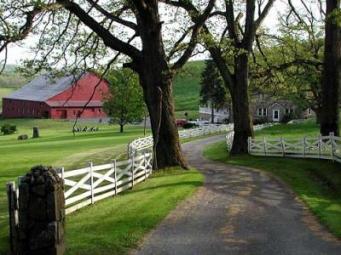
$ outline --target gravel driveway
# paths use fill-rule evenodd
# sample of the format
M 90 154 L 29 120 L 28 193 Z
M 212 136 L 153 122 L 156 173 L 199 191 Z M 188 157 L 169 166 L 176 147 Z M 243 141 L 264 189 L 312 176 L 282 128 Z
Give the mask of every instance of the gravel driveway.
M 341 255 L 341 242 L 328 233 L 296 198 L 294 194 L 283 184 L 267 174 L 248 168 L 231 166 L 207 160 L 201 154 L 206 145 L 222 140 L 224 136 L 215 136 L 184 144 L 183 149 L 187 156 L 189 163 L 201 171 L 206 176 L 204 185 L 191 197 L 179 205 L 174 211 L 170 213 L 164 221 L 144 239 L 139 248 L 131 253 L 137 255 L 217 255 L 221 254 L 266 255 Z

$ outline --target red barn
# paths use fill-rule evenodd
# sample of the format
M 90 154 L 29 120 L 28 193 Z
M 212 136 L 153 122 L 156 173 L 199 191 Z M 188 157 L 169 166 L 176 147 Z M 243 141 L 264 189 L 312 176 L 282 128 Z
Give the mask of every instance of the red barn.
M 81 118 L 100 118 L 107 117 L 102 108 L 103 102 L 103 96 L 109 93 L 108 82 L 99 78 L 95 73 L 85 73 L 77 77 L 73 75 L 67 76 L 60 78 L 54 78 L 48 75 L 44 75 L 40 76 L 18 90 L 3 98 L 3 117 L 8 118 L 41 118 L 64 119 L 73 119 L 78 116 Z M 90 99 L 90 103 L 86 104 Z

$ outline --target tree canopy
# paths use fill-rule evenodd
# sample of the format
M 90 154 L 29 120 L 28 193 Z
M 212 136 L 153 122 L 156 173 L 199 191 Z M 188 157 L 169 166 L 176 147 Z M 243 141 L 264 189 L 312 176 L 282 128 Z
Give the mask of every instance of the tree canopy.
M 110 95 L 107 95 L 103 106 L 106 113 L 115 121 L 119 124 L 120 128 L 120 132 L 124 132 L 124 126 L 129 123 L 136 121 L 141 121 L 144 115 L 144 111 L 145 107 L 143 100 L 141 87 L 139 85 L 137 76 L 131 70 L 127 69 L 123 69 L 121 70 L 117 70 L 111 71 L 107 76 L 109 83 Z

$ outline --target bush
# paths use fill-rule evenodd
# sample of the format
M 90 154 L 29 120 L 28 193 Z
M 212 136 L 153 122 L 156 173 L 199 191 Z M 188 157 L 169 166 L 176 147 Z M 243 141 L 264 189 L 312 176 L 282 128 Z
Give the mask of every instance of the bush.
M 16 126 L 15 125 L 7 124 L 3 124 L 5 125 L 1 126 L 1 132 L 5 135 L 7 135 L 15 133 L 17 130 Z
M 183 126 L 184 129 L 188 129 L 198 127 L 198 125 L 194 123 L 185 123 Z
M 19 135 L 17 139 L 20 140 L 27 140 L 28 139 L 28 135 L 26 134 L 22 134 L 24 135 Z
M 259 125 L 267 123 L 268 121 L 266 117 L 263 117 L 259 118 L 253 119 L 253 125 Z
M 289 122 L 294 119 L 294 116 L 291 114 L 285 114 L 281 120 L 280 122 L 283 124 L 287 124 Z

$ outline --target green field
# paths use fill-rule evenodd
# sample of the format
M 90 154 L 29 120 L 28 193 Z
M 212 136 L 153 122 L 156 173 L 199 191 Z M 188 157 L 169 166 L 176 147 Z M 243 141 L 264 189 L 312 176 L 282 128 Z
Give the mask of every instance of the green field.
M 318 160 L 280 158 L 248 156 L 250 155 L 229 157 L 226 151 L 226 145 L 224 141 L 210 146 L 205 150 L 204 155 L 210 159 L 224 162 L 228 164 L 241 165 L 259 169 L 269 172 L 280 178 L 287 183 L 306 204 L 325 226 L 327 226 L 336 236 L 341 237 L 341 169 L 340 164 L 328 161 Z M 257 136 L 267 136 L 300 137 L 307 135 L 315 136 L 319 133 L 318 128 L 312 121 L 304 124 L 292 125 L 280 125 L 262 130 L 256 133 Z
M 7 208 L 5 190 L 6 182 L 14 180 L 19 176 L 29 171 L 32 166 L 39 164 L 51 165 L 57 167 L 63 166 L 67 169 L 73 169 L 77 167 L 84 166 L 90 161 L 97 163 L 107 162 L 124 152 L 128 143 L 138 137 L 143 137 L 143 128 L 139 127 L 129 126 L 126 128 L 126 132 L 122 134 L 118 132 L 118 126 L 109 126 L 108 124 L 88 123 L 80 123 L 81 127 L 87 125 L 88 127 L 99 126 L 99 131 L 95 133 L 79 133 L 74 137 L 71 131 L 73 122 L 66 121 L 38 120 L 24 119 L 22 120 L 0 120 L 0 126 L 5 122 L 17 125 L 18 131 L 16 134 L 4 136 L 0 134 L 0 163 L 1 167 L 0 172 L 0 226 L 7 225 Z M 27 134 L 31 137 L 33 125 L 40 128 L 41 139 L 31 139 L 24 141 L 18 141 L 16 137 L 20 134 Z M 0 230 L 0 254 L 7 235 L 7 231 L 3 226 Z
M 184 66 L 183 70 L 178 73 L 174 81 L 174 92 L 175 106 L 176 112 L 179 112 L 178 117 L 184 118 L 183 113 L 188 112 L 190 118 L 197 118 L 198 114 L 198 110 L 200 98 L 199 94 L 200 90 L 200 83 L 201 73 L 204 67 L 204 61 L 194 61 L 188 63 Z

